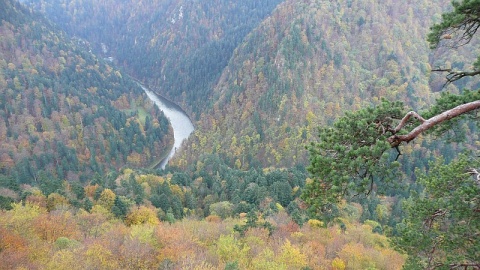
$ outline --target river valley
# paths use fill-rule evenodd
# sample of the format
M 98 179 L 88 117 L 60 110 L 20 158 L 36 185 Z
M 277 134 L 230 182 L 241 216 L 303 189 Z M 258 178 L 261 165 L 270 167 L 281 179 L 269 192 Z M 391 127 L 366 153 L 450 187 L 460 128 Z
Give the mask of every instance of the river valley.
M 194 131 L 194 126 L 187 114 L 177 105 L 170 101 L 156 94 L 147 88 L 143 86 L 141 86 L 145 92 L 148 96 L 165 115 L 169 120 L 172 126 L 174 134 L 174 144 L 167 157 L 162 160 L 158 166 L 158 168 L 164 169 L 168 162 L 174 155 L 176 151 L 180 148 L 184 140 L 188 138 L 190 134 Z

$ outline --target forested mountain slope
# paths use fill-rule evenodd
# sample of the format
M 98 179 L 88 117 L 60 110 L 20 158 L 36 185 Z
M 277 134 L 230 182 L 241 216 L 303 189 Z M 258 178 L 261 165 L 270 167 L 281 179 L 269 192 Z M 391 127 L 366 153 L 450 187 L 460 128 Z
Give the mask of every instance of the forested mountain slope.
M 31 13 L 17 2 L 10 0 L 0 0 L 0 94 L 0 184 L 16 191 L 20 184 L 33 184 L 39 186 L 46 195 L 61 188 L 63 180 L 76 181 L 90 181 L 95 173 L 103 174 L 112 169 L 117 169 L 127 164 L 133 167 L 145 167 L 157 161 L 170 142 L 168 121 L 143 92 L 136 82 L 104 61 L 84 50 L 84 42 L 78 40 L 72 41 L 40 16 Z
M 129 73 L 155 88 L 163 95 L 178 102 L 189 112 L 198 116 L 204 108 L 212 105 L 210 98 L 212 89 L 235 49 L 247 34 L 283 0 L 267 0 L 221 1 L 217 0 L 197 1 L 174 0 L 134 1 L 64 1 L 24 0 L 34 10 L 40 11 L 68 33 L 88 40 L 95 51 L 105 56 L 113 56 L 118 64 L 123 65 Z
M 448 1 L 408 1 L 400 3 L 393 1 L 294 1 L 169 1 L 165 0 L 116 3 L 112 1 L 94 2 L 25 0 L 32 9 L 41 11 L 69 33 L 88 40 L 92 48 L 106 56 L 114 56 L 116 63 L 122 65 L 135 76 L 156 87 L 159 92 L 176 101 L 198 121 L 198 130 L 172 164 L 181 167 L 195 162 L 204 154 L 216 153 L 238 168 L 273 166 L 282 167 L 306 162 L 305 145 L 316 135 L 316 126 L 329 124 L 346 110 L 355 110 L 365 104 L 376 103 L 382 98 L 400 100 L 417 109 L 431 103 L 444 82 L 442 74 L 431 74 L 432 67 L 459 67 L 473 50 L 467 46 L 457 53 L 449 53 L 447 62 L 444 50 L 431 52 L 426 41 L 426 34 L 431 23 L 439 20 L 441 12 L 450 6 Z M 474 82 L 450 85 L 447 90 L 456 92 Z
M 432 55 L 425 38 L 431 24 L 448 5 L 448 1 L 381 1 L 313 1 L 286 1 L 278 6 L 276 10 L 254 30 L 236 50 L 214 91 L 215 104 L 213 109 L 204 113 L 200 119 L 197 131 L 176 164 L 181 165 L 191 162 L 193 157 L 212 152 L 224 154 L 239 168 L 247 168 L 251 165 L 272 166 L 287 166 L 305 162 L 306 154 L 303 148 L 316 133 L 316 126 L 330 124 L 332 120 L 349 110 L 355 110 L 366 104 L 376 103 L 382 98 L 402 101 L 413 108 L 422 108 L 434 100 L 431 88 L 435 91 L 440 90 L 444 81 L 442 74 L 430 75 L 431 66 L 445 65 L 446 55 L 440 50 Z M 450 54 L 446 65 L 464 62 L 472 47 L 468 47 L 458 54 Z M 446 90 L 456 92 L 465 85 L 449 85 Z
M 396 1 L 244 0 L 151 0 L 147 1 L 23 0 L 23 7 L 14 0 L 0 0 L 0 180 L 0 269 L 60 269 L 194 269 L 400 269 L 406 258 L 389 247 L 388 237 L 397 237 L 406 227 L 398 224 L 408 221 L 402 213 L 402 205 L 408 205 L 410 214 L 435 209 L 445 212 L 434 199 L 449 196 L 451 177 L 439 179 L 447 193 L 432 197 L 421 186 L 427 179 L 416 180 L 413 170 L 422 171 L 428 160 L 442 156 L 449 160 L 441 139 L 432 148 L 431 137 L 417 137 L 413 145 L 403 147 L 398 179 L 386 187 L 382 177 L 368 179 L 371 193 L 367 196 L 356 194 L 330 205 L 329 211 L 305 195 L 311 185 L 313 197 L 318 195 L 315 183 L 334 174 L 346 182 L 350 176 L 338 173 L 359 160 L 369 158 L 363 148 L 345 157 L 345 168 L 332 166 L 336 160 L 324 164 L 330 174 L 324 177 L 307 166 L 305 145 L 314 140 L 317 127 L 328 127 L 347 112 L 378 104 L 382 98 L 402 101 L 417 111 L 433 103 L 443 85 L 443 76 L 429 73 L 434 66 L 462 68 L 476 47 L 467 46 L 457 51 L 438 50 L 432 54 L 425 39 L 429 27 L 449 5 L 447 1 Z M 149 169 L 170 141 L 167 121 L 127 74 L 133 75 L 182 105 L 195 118 L 197 130 L 165 170 Z M 479 89 L 478 79 L 448 85 L 442 90 L 458 93 L 465 87 Z M 457 132 L 478 140 L 474 123 L 460 122 Z M 476 211 L 475 204 L 455 201 L 473 190 L 460 183 L 459 194 L 452 201 Z M 472 180 L 462 164 L 452 173 Z M 376 119 L 367 131 L 385 131 Z M 371 138 L 360 132 L 354 132 L 361 145 Z M 464 220 L 459 220 L 460 230 L 448 237 L 464 236 Z M 344 152 L 348 144 L 334 144 L 332 152 Z M 418 197 L 429 201 L 419 208 L 411 207 Z M 364 118 L 347 126 L 363 130 Z M 353 172 L 366 175 L 369 167 L 357 167 Z M 414 228 L 416 238 L 433 239 Z M 311 163 L 320 164 L 316 151 L 312 151 Z M 450 150 L 458 150 L 458 144 L 449 143 Z M 33 11 L 42 11 L 50 22 Z M 426 224 L 417 219 L 419 228 Z

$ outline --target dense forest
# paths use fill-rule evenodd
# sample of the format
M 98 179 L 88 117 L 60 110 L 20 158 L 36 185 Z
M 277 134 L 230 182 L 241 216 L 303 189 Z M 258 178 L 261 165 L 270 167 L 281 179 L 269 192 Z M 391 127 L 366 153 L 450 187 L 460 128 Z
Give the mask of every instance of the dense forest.
M 379 104 L 382 98 L 402 101 L 416 109 L 422 109 L 429 104 L 433 103 L 444 81 L 442 74 L 430 74 L 431 67 L 444 65 L 446 52 L 431 52 L 425 38 L 430 24 L 442 12 L 441 5 L 431 6 L 431 1 L 411 2 L 383 1 L 381 5 L 366 1 L 306 1 L 285 1 L 275 10 L 272 15 L 250 34 L 236 51 L 215 88 L 213 109 L 203 113 L 197 131 L 185 149 L 185 153 L 178 156 L 178 166 L 203 152 L 223 153 L 241 168 L 252 166 L 287 166 L 306 162 L 307 156 L 303 147 L 316 136 L 316 128 L 320 125 L 329 125 L 346 111 L 355 110 L 369 104 Z M 461 52 L 453 52 L 448 61 L 468 62 L 470 47 Z M 429 147 L 422 150 L 420 162 L 426 162 L 433 155 L 429 149 L 436 149 L 444 154 L 451 149 L 442 151 L 440 147 Z M 475 87 L 474 81 L 449 85 L 447 91 L 457 92 L 464 87 Z
M 53 21 L 69 34 L 88 40 L 95 51 L 101 55 L 115 57 L 116 62 L 126 68 L 130 74 L 156 89 L 164 95 L 182 104 L 185 109 L 198 117 L 205 108 L 213 106 L 210 99 L 214 85 L 228 62 L 233 52 L 249 32 L 270 13 L 281 0 L 267 0 L 263 1 L 249 0 L 239 2 L 214 0 L 202 1 L 184 1 L 160 0 L 139 2 L 126 2 L 119 4 L 114 1 L 54 1 L 26 0 L 32 9 L 42 11 Z
M 39 16 L 31 14 L 15 1 L 2 1 L 0 33 L 0 173 L 1 183 L 17 193 L 22 185 L 30 185 L 39 186 L 46 196 L 62 187 L 64 180 L 82 185 L 89 182 L 95 174 L 101 175 L 127 165 L 135 168 L 146 167 L 159 161 L 162 152 L 167 152 L 171 140 L 168 121 L 143 92 L 137 83 L 117 69 L 85 50 L 80 40 L 71 40 Z
M 240 3 L 211 1 L 146 1 L 138 4 L 125 3 L 113 9 L 108 1 L 86 4 L 81 1 L 51 1 L 27 0 L 33 10 L 40 10 L 69 34 L 86 39 L 94 50 L 106 57 L 114 57 L 118 63 L 160 93 L 177 102 L 197 121 L 198 130 L 177 156 L 175 166 L 183 166 L 204 153 L 219 153 L 229 159 L 231 165 L 244 169 L 259 166 L 292 166 L 306 163 L 308 155 L 303 146 L 314 139 L 317 126 L 331 123 L 346 110 L 355 110 L 367 104 L 378 103 L 381 98 L 401 100 L 414 108 L 422 108 L 434 102 L 436 95 L 444 83 L 442 74 L 430 74 L 430 68 L 440 66 L 461 68 L 473 54 L 473 44 L 448 53 L 445 49 L 431 51 L 426 40 L 429 26 L 440 18 L 440 14 L 449 6 L 449 2 L 411 1 L 404 3 L 384 1 L 381 5 L 368 0 L 360 1 L 244 1 Z M 474 88 L 478 80 L 457 82 L 448 86 L 448 91 L 457 92 L 465 87 Z M 425 153 L 422 158 L 426 162 L 431 154 Z
M 462 24 L 460 20 L 448 26 L 450 1 L 323 1 L 317 0 L 219 1 L 154 0 L 150 1 L 0 0 L 0 63 L 0 269 L 401 269 L 433 269 L 445 267 L 478 267 L 478 188 L 474 179 L 478 161 L 472 153 L 459 156 L 459 152 L 478 150 L 477 115 L 450 122 L 407 145 L 390 147 L 383 133 L 409 109 L 427 117 L 478 98 L 479 80 L 471 76 L 446 83 L 445 74 L 431 70 L 447 71 L 447 79 L 480 65 L 472 61 L 479 53 L 475 30 L 462 46 L 447 45 L 456 40 L 454 33 L 442 31 Z M 163 113 L 147 98 L 138 81 L 180 105 L 195 123 L 195 132 L 179 148 L 165 170 L 155 168 L 173 144 L 172 131 Z M 466 0 L 454 6 L 454 15 L 476 10 L 478 0 Z M 433 29 L 441 34 L 432 42 Z M 404 127 L 413 127 L 418 122 L 410 121 Z

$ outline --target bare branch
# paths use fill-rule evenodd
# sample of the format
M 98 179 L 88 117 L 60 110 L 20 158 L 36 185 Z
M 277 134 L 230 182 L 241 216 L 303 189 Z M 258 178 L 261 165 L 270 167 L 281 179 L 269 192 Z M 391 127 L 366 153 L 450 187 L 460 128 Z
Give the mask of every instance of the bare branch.
M 396 151 L 397 149 L 397 155 L 395 159 L 396 162 L 400 156 L 401 155 L 402 155 L 400 150 L 399 149 L 398 144 L 397 146 L 395 146 Z
M 443 86 L 444 87 L 448 85 L 449 84 L 461 79 L 461 78 L 479 75 L 480 74 L 480 70 L 468 71 L 453 71 L 452 69 L 448 69 L 439 68 L 435 69 L 432 69 L 432 71 L 439 72 L 448 72 L 448 75 L 447 73 L 446 78 L 447 80 Z
M 480 74 L 480 70 L 474 70 L 474 71 L 467 72 L 469 71 L 452 71 L 446 76 L 447 80 L 447 83 L 451 83 L 460 79 L 464 77 L 475 76 Z
M 410 112 L 404 117 L 400 123 L 395 129 L 394 135 L 393 135 L 387 139 L 391 146 L 391 147 L 395 147 L 399 145 L 403 142 L 409 142 L 414 139 L 422 133 L 428 130 L 441 123 L 456 117 L 463 114 L 467 113 L 480 108 L 480 99 L 472 102 L 466 103 L 441 113 L 425 121 L 422 117 L 418 118 L 422 123 L 407 134 L 403 135 L 396 135 L 405 125 L 409 118 L 413 116 L 418 114 Z
M 395 134 L 399 132 L 407 123 L 410 118 L 413 117 L 423 123 L 426 121 L 424 118 L 414 111 L 410 111 L 405 115 L 397 126 L 392 132 Z

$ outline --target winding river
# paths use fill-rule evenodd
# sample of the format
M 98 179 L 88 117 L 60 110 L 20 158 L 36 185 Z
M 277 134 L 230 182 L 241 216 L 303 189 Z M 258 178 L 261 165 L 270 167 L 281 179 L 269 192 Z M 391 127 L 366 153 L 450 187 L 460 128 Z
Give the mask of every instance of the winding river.
M 150 99 L 157 105 L 160 110 L 162 110 L 165 115 L 169 120 L 172 126 L 174 134 L 174 144 L 168 156 L 164 158 L 158 166 L 163 169 L 164 169 L 168 162 L 175 154 L 176 150 L 180 148 L 184 140 L 188 138 L 190 134 L 194 131 L 194 126 L 190 119 L 184 111 L 177 105 L 156 94 L 150 90 L 143 86 L 141 86 Z

